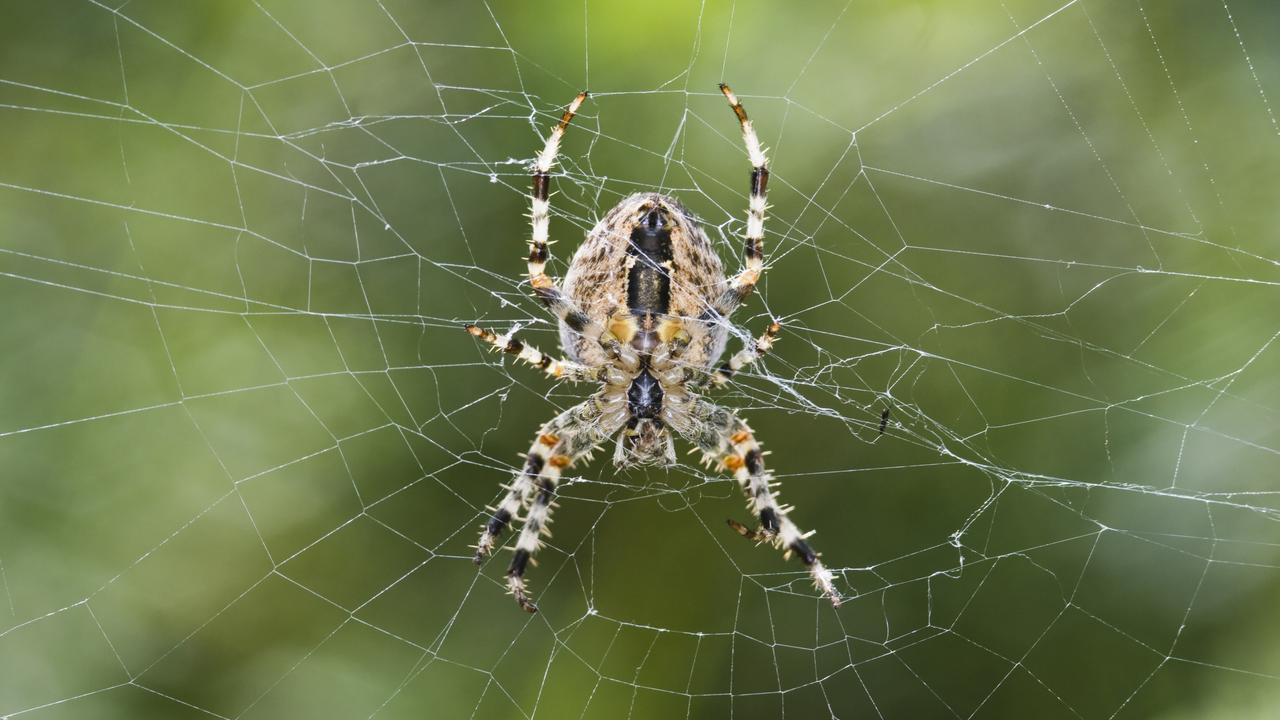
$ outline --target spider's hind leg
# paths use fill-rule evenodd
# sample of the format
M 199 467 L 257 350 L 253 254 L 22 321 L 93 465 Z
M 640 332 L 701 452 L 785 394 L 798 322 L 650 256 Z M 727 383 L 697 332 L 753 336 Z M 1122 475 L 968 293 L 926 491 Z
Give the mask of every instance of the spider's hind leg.
M 834 576 L 823 564 L 806 539 L 814 533 L 803 533 L 788 516 L 793 507 L 778 505 L 772 477 L 765 469 L 761 447 L 746 424 L 732 412 L 699 398 L 693 404 L 688 415 L 677 429 L 707 454 L 706 459 L 731 472 L 746 494 L 749 509 L 758 517 L 759 528 L 752 530 L 734 521 L 729 522 L 730 526 L 741 535 L 759 542 L 767 542 L 784 551 L 784 557 L 797 556 L 806 567 L 816 588 L 836 606 L 840 605 L 840 597 L 834 586 Z
M 526 457 L 524 467 L 507 488 L 506 494 L 482 529 L 474 557 L 476 563 L 480 565 L 497 545 L 503 530 L 512 522 L 523 507 L 528 508 L 507 574 L 507 587 L 521 608 L 532 613 L 537 609 L 527 591 L 524 574 L 542 543 L 541 536 L 550 534 L 548 528 L 556 490 L 561 472 L 579 459 L 589 455 L 600 443 L 619 428 L 625 413 L 625 396 L 610 385 L 603 390 L 562 413 L 541 428 Z

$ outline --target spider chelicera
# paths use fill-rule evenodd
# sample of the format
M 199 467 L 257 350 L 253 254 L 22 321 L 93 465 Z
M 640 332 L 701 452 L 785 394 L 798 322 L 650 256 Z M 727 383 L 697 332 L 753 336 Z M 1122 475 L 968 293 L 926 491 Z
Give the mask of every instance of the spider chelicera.
M 536 612 L 523 577 L 546 532 L 560 474 L 616 434 L 616 466 L 674 464 L 673 431 L 704 452 L 703 460 L 731 473 L 747 495 L 749 508 L 760 523 L 756 530 L 731 520 L 728 524 L 745 537 L 770 543 L 804 562 L 818 590 L 835 605 L 840 604 L 830 573 L 788 515 L 792 508 L 778 504 L 760 446 L 748 425 L 733 412 L 702 397 L 704 391 L 728 383 L 734 374 L 769 351 L 781 327 L 772 322 L 760 337 L 717 367 L 727 341 L 727 318 L 751 293 L 763 273 L 763 229 L 769 173 L 763 148 L 743 107 L 727 85 L 719 85 L 737 117 L 751 166 L 744 267 L 732 278 L 725 277 L 720 260 L 695 218 L 676 199 L 657 193 L 638 193 L 625 198 L 598 222 L 575 253 L 561 287 L 547 274 L 550 174 L 569 123 L 588 95 L 578 93 L 550 134 L 532 166 L 532 221 L 528 274 L 533 293 L 557 317 L 565 360 L 551 357 L 513 337 L 468 324 L 470 334 L 543 370 L 550 378 L 601 384 L 600 390 L 541 426 L 518 474 L 484 526 L 474 554 L 477 565 L 494 549 L 503 530 L 525 509 L 523 524 L 507 574 L 507 588 L 524 611 Z

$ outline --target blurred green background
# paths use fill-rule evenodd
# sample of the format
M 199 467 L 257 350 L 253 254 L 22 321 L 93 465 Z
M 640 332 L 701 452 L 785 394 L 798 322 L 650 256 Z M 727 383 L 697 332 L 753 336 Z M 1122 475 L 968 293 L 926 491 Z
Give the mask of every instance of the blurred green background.
M 126 2 L 57 2 L 4 2 L 0 65 L 0 716 L 28 718 L 1260 718 L 1280 715 L 1280 393 L 1279 140 L 1280 10 L 1270 2 L 689 2 Z M 557 336 L 522 283 L 528 162 L 563 106 L 584 86 L 594 93 L 567 137 L 553 197 L 556 276 L 587 228 L 626 193 L 654 188 L 677 195 L 703 219 L 729 268 L 737 265 L 749 168 L 718 81 L 738 90 L 772 154 L 767 280 L 735 320 L 744 337 L 775 316 L 786 326 L 776 353 L 720 397 L 752 422 L 795 509 L 849 599 L 836 611 L 816 597 L 798 563 L 736 538 L 724 518 L 746 519 L 738 488 L 694 466 L 617 473 L 605 458 L 575 469 L 560 494 L 554 536 L 529 576 L 543 612 L 522 614 L 502 591 L 503 555 L 476 572 L 468 545 L 539 424 L 586 393 L 484 352 L 459 326 L 476 320 L 554 351 Z

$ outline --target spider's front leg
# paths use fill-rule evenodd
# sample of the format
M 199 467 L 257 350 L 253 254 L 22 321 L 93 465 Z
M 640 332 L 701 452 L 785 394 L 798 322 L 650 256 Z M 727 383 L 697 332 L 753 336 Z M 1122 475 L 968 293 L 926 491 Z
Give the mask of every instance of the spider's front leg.
M 731 105 L 739 122 L 743 139 L 752 167 L 748 208 L 747 227 L 744 241 L 745 263 L 743 269 L 729 281 L 729 285 L 715 308 L 723 317 L 728 317 L 751 293 L 764 272 L 763 255 L 764 222 L 767 203 L 767 187 L 769 176 L 766 156 L 747 113 L 729 86 L 722 83 L 719 88 Z
M 553 127 L 545 142 L 544 147 L 534 159 L 532 172 L 531 211 L 530 215 L 532 230 L 528 260 L 528 276 L 534 294 L 564 325 L 586 337 L 599 340 L 608 353 L 613 350 L 604 339 L 606 333 L 605 328 L 588 317 L 561 289 L 554 279 L 546 274 L 546 265 L 549 259 L 549 237 L 551 173 L 560 149 L 561 142 L 569 124 L 589 94 L 584 90 L 577 95 L 563 113 L 557 125 Z
M 766 471 L 761 448 L 747 425 L 731 411 L 699 398 L 693 398 L 679 420 L 673 418 L 672 424 L 679 433 L 703 451 L 706 459 L 731 472 L 747 495 L 749 508 L 758 518 L 760 526 L 754 531 L 732 520 L 728 523 L 743 536 L 759 541 L 766 541 L 784 551 L 784 557 L 797 556 L 807 568 L 816 588 L 836 606 L 840 605 L 840 598 L 834 587 L 834 576 L 823 565 L 806 539 L 814 533 L 803 533 L 787 515 L 794 508 L 779 505 L 773 487 L 772 476 Z
M 541 428 L 526 457 L 525 465 L 507 488 L 507 492 L 484 527 L 477 545 L 474 560 L 479 565 L 497 544 L 502 532 L 516 517 L 522 507 L 529 507 L 507 574 L 507 587 L 521 608 L 531 613 L 537 610 L 527 592 L 524 574 L 534 555 L 541 546 L 541 536 L 550 534 L 548 528 L 556 488 L 562 471 L 591 452 L 621 427 L 626 417 L 625 392 L 609 384 L 605 389 L 559 415 Z
M 562 139 L 570 122 L 588 95 L 587 91 L 581 91 L 564 112 L 559 122 L 550 132 L 541 151 L 534 160 L 532 169 L 531 218 L 532 231 L 528 261 L 528 276 L 535 295 L 560 318 L 572 324 L 576 319 L 586 324 L 586 318 L 563 294 L 557 284 L 545 271 L 549 255 L 549 237 L 551 172 L 558 154 Z

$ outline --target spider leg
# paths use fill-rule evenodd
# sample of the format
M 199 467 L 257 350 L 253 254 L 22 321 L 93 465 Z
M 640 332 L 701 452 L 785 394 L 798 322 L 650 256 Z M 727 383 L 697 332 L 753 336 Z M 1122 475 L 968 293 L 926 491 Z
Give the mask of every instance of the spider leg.
M 542 150 L 534 160 L 532 176 L 531 213 L 532 234 L 528 259 L 528 275 L 535 294 L 550 308 L 556 296 L 562 296 L 554 280 L 545 274 L 545 266 L 549 256 L 548 241 L 550 206 L 549 202 L 551 171 L 559 151 L 561 141 L 570 122 L 587 96 L 587 91 L 578 94 L 563 114 L 559 122 L 551 131 Z
M 527 591 L 523 575 L 541 544 L 541 536 L 550 534 L 548 528 L 556 488 L 562 471 L 589 454 L 621 426 L 626 416 L 625 394 L 617 388 L 610 386 L 581 403 L 565 411 L 541 428 L 531 447 L 522 470 L 507 488 L 507 492 L 483 528 L 474 557 L 475 564 L 480 564 L 496 545 L 502 532 L 516 517 L 521 508 L 527 505 L 528 509 L 507 574 L 507 588 L 521 608 L 531 613 L 537 610 Z
M 709 386 L 722 387 L 730 382 L 734 375 L 769 352 L 781 329 L 781 325 L 773 321 L 760 336 L 749 345 L 744 345 L 743 349 L 733 355 L 715 371 L 705 374 L 689 385 L 696 390 Z
M 766 541 L 784 551 L 784 559 L 796 554 L 807 568 L 816 588 L 836 606 L 840 605 L 840 598 L 834 587 L 834 575 L 825 568 L 806 539 L 814 533 L 803 533 L 788 516 L 792 507 L 779 505 L 773 488 L 776 484 L 765 468 L 761 447 L 746 424 L 731 411 L 699 398 L 690 401 L 687 416 L 677 422 L 673 419 L 674 428 L 705 453 L 704 458 L 733 473 L 734 477 L 747 495 L 748 507 L 758 518 L 760 525 L 755 531 L 730 519 L 729 523 L 739 534 L 757 541 Z
M 766 156 L 751 122 L 741 104 L 728 85 L 721 83 L 719 88 L 731 105 L 740 124 L 744 143 L 752 166 L 747 225 L 744 243 L 745 249 L 745 265 L 739 273 L 729 281 L 729 285 L 715 309 L 722 315 L 726 317 L 750 295 L 764 271 L 763 258 L 763 229 L 766 207 L 767 186 L 769 175 Z
M 549 377 L 556 380 L 565 379 L 574 382 L 588 382 L 599 381 L 603 369 L 545 355 L 535 347 L 521 341 L 512 333 L 502 336 L 497 335 L 491 331 L 469 324 L 464 327 L 471 335 L 489 344 L 494 350 L 514 355 L 520 360 L 543 371 Z
M 584 90 L 574 98 L 548 136 L 542 149 L 535 158 L 532 166 L 531 219 L 532 232 L 528 260 L 528 275 L 534 294 L 558 320 L 576 332 L 599 342 L 611 354 L 626 353 L 617 344 L 605 339 L 605 328 L 591 319 L 561 290 L 559 286 L 545 271 L 549 255 L 549 236 L 551 171 L 559 152 L 561 142 L 569 124 L 588 96 L 588 92 Z

